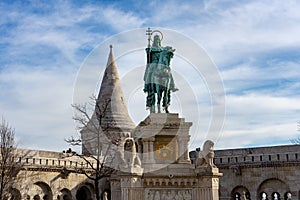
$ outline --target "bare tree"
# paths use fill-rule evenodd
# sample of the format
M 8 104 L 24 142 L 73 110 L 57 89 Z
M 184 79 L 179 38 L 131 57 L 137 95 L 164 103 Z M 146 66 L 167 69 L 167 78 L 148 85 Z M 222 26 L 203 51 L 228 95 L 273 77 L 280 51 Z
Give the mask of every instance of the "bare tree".
M 15 130 L 11 127 L 9 125 L 4 118 L 2 121 L 0 125 L 0 148 L 1 152 L 0 157 L 0 200 L 7 199 L 8 199 L 11 190 L 14 183 L 17 179 L 17 175 L 21 169 L 22 165 L 18 157 L 19 157 L 17 151 L 14 139 L 15 134 Z
M 114 159 L 117 152 L 120 141 L 120 138 L 111 138 L 105 134 L 110 128 L 114 126 L 114 122 L 110 122 L 104 121 L 108 111 L 111 101 L 107 99 L 104 103 L 98 101 L 96 97 L 91 97 L 92 103 L 80 105 L 76 104 L 71 106 L 75 109 L 75 114 L 73 118 L 78 124 L 77 128 L 81 131 L 88 131 L 92 137 L 85 138 L 81 137 L 81 138 L 72 137 L 66 140 L 66 142 L 72 145 L 82 145 L 88 142 L 92 142 L 96 141 L 96 151 L 92 152 L 87 151 L 83 145 L 84 152 L 83 154 L 79 154 L 70 150 L 67 152 L 82 158 L 87 163 L 92 170 L 92 173 L 83 170 L 78 171 L 86 175 L 86 177 L 93 181 L 96 193 L 96 199 L 99 200 L 101 199 L 99 189 L 99 184 L 100 180 L 111 175 L 115 170 L 113 166 L 115 161 Z M 93 115 L 89 114 L 89 107 L 94 107 L 95 109 Z M 96 167 L 93 163 L 93 159 L 96 163 Z
M 290 139 L 290 141 L 294 144 L 300 144 L 300 135 L 298 138 Z M 299 132 L 300 130 L 300 121 L 297 122 L 297 128 Z

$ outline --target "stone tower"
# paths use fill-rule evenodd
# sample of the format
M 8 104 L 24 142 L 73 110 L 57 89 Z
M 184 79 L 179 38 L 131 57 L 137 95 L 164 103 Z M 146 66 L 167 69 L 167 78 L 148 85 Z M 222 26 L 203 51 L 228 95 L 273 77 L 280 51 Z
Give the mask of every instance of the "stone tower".
M 99 147 L 99 143 L 103 143 L 103 140 L 105 137 L 111 141 L 114 140 L 118 140 L 122 138 L 130 136 L 130 132 L 134 129 L 135 125 L 129 115 L 121 85 L 116 63 L 112 50 L 112 45 L 110 45 L 110 50 L 106 67 L 103 77 L 99 93 L 96 100 L 95 105 L 95 109 L 93 114 L 86 128 L 82 129 L 81 133 L 82 143 L 83 143 L 82 148 L 83 154 L 91 154 L 96 155 L 96 152 Z M 96 140 L 99 139 L 98 135 L 100 135 L 100 141 Z

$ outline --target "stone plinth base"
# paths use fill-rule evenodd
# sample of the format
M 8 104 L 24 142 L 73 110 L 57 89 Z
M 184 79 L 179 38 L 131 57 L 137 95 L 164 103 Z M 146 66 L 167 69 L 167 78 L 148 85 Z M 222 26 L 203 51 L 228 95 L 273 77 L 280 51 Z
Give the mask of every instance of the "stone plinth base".
M 142 159 L 142 163 L 143 172 L 130 169 L 127 171 L 118 174 L 117 178 L 111 181 L 111 186 L 112 200 L 172 200 L 177 199 L 184 200 L 219 200 L 218 191 L 218 180 L 221 175 L 216 167 L 212 167 L 207 162 L 200 166 L 196 166 L 190 162 L 188 145 L 190 137 L 189 133 L 189 129 L 192 123 L 185 122 L 184 118 L 179 118 L 177 114 L 152 113 L 138 125 L 132 134 L 138 147 L 138 154 Z
M 146 119 L 139 123 L 134 132 L 133 135 L 134 136 L 138 146 L 138 151 L 142 159 L 142 164 L 148 165 L 149 164 L 164 164 L 168 165 L 174 163 L 184 163 L 188 164 L 191 163 L 188 152 L 188 148 L 190 137 L 189 133 L 189 129 L 193 123 L 189 122 L 186 122 L 184 118 L 180 118 L 177 114 L 155 113 L 151 113 Z

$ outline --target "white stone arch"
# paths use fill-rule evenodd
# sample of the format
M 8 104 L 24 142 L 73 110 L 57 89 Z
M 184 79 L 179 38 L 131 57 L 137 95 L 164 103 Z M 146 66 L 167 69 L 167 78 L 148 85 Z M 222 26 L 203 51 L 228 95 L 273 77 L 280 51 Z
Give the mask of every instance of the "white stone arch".
M 260 199 L 262 194 L 265 193 L 267 194 L 267 198 L 270 200 L 272 200 L 273 195 L 276 193 L 280 195 L 280 198 L 283 198 L 285 193 L 289 191 L 291 191 L 290 190 L 287 184 L 283 181 L 277 178 L 271 178 L 263 181 L 259 186 L 257 190 L 257 195 L 259 200 Z
M 245 198 L 247 199 L 251 199 L 251 194 L 248 189 L 248 188 L 242 185 L 239 185 L 235 187 L 231 192 L 231 199 L 236 200 L 242 200 L 242 199 L 244 200 Z
M 37 196 L 42 196 L 43 194 L 43 192 L 42 187 L 41 189 L 38 185 L 34 184 L 30 186 L 27 195 L 26 193 L 26 198 L 32 199 L 36 196 L 39 195 Z
M 53 195 L 52 191 L 50 187 L 47 183 L 41 181 L 37 181 L 39 182 L 36 182 L 31 186 L 27 195 L 31 197 L 31 199 L 38 198 L 38 197 L 42 200 L 53 200 Z

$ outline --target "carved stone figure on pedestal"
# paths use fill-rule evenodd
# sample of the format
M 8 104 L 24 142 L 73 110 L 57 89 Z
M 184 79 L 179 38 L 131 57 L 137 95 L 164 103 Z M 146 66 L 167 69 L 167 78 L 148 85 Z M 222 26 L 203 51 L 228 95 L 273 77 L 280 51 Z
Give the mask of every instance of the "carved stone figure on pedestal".
M 211 140 L 207 140 L 204 144 L 203 146 L 203 150 L 199 152 L 196 161 L 196 167 L 216 167 L 213 162 L 214 156 L 214 152 L 213 148 L 214 144 Z
M 133 138 L 126 138 L 120 147 L 118 158 L 119 158 L 117 162 L 118 162 L 119 168 L 121 170 L 130 171 L 130 169 L 135 168 L 141 168 L 141 161 L 136 151 L 136 148 L 135 143 Z M 128 170 L 125 170 L 126 169 Z
M 122 161 L 121 165 L 126 168 L 139 168 L 141 167 L 141 163 L 140 159 L 137 154 L 136 150 L 136 146 L 134 140 L 131 138 L 127 138 L 125 141 L 123 146 L 124 146 L 122 150 L 121 148 L 121 161 Z

